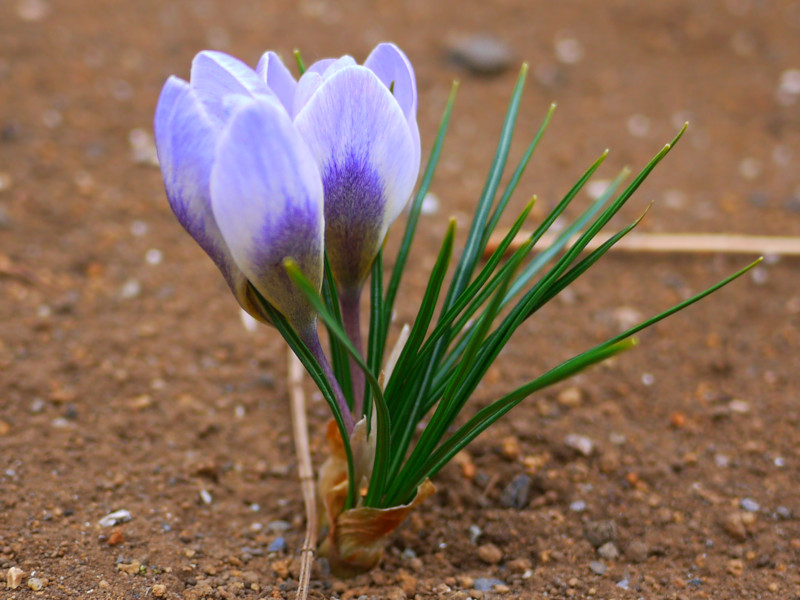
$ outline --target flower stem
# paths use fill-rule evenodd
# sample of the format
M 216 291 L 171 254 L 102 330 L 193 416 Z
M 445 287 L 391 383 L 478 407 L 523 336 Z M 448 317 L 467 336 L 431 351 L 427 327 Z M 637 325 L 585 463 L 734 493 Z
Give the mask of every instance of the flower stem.
M 342 290 L 340 298 L 343 323 L 345 331 L 356 350 L 363 358 L 363 346 L 360 322 L 360 303 L 361 287 L 347 290 Z M 354 359 L 350 356 L 349 363 L 353 393 L 354 408 L 353 413 L 356 419 L 360 419 L 363 413 L 365 382 L 364 374 Z
M 300 335 L 309 350 L 321 367 L 326 378 L 330 384 L 332 389 L 338 406 L 341 412 L 348 434 L 352 434 L 354 427 L 353 415 L 350 410 L 347 402 L 320 343 L 316 328 L 312 328 L 307 332 Z

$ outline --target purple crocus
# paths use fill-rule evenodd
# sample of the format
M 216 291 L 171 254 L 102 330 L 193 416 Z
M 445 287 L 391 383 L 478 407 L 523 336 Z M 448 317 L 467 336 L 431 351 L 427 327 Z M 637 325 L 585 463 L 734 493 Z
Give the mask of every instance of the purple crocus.
M 414 71 L 406 56 L 394 44 L 382 43 L 375 48 L 361 67 L 349 55 L 338 59 L 324 59 L 312 64 L 297 82 L 275 52 L 267 52 L 260 61 L 256 70 L 268 87 L 280 100 L 309 146 L 321 170 L 325 194 L 325 221 L 326 247 L 337 284 L 344 290 L 360 288 L 392 222 L 399 216 L 409 199 L 419 171 L 420 159 L 420 139 L 416 120 L 417 94 Z
M 194 59 L 189 83 L 172 76 L 164 86 L 155 117 L 156 143 L 170 205 L 183 226 L 216 263 L 242 307 L 258 319 L 266 320 L 255 297 L 254 288 L 283 314 L 310 345 L 318 345 L 315 314 L 303 295 L 292 285 L 283 268 L 283 259 L 291 256 L 319 290 L 322 279 L 323 240 L 339 290 L 345 326 L 356 347 L 361 348 L 358 306 L 361 288 L 389 228 L 408 202 L 419 171 L 420 143 L 416 118 L 417 102 L 416 81 L 410 62 L 394 44 L 379 44 L 361 67 L 350 57 L 317 61 L 297 81 L 274 52 L 265 53 L 255 71 L 233 57 L 217 52 L 201 52 Z M 360 416 L 364 377 L 354 368 L 355 413 Z
M 254 287 L 289 320 L 301 335 L 316 327 L 315 311 L 287 277 L 281 261 L 291 256 L 314 284 L 321 285 L 324 228 L 322 179 L 315 159 L 277 98 L 249 66 L 219 52 L 201 52 L 193 60 L 190 83 L 170 76 L 162 91 L 155 117 L 156 142 L 169 203 L 179 221 L 218 266 L 242 307 L 255 317 L 265 320 L 252 292 Z
M 363 283 L 392 223 L 400 214 L 410 198 L 420 167 L 420 138 L 416 120 L 417 104 L 416 80 L 410 61 L 395 44 L 383 43 L 375 48 L 361 67 L 349 55 L 338 59 L 324 59 L 315 63 L 296 81 L 274 52 L 265 53 L 256 70 L 270 90 L 278 97 L 312 152 L 320 169 L 325 193 L 325 246 L 339 291 L 345 327 L 356 348 L 361 349 L 359 314 L 359 300 Z M 363 379 L 359 370 L 353 367 L 355 414 L 360 416 Z

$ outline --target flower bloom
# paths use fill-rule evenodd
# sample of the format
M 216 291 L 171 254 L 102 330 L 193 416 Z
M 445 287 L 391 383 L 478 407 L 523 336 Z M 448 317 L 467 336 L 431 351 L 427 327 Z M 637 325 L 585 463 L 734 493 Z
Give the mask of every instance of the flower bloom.
M 325 243 L 335 280 L 345 291 L 360 288 L 392 222 L 399 216 L 411 195 L 420 167 L 420 139 L 416 120 L 417 104 L 416 81 L 412 65 L 395 44 L 382 43 L 375 48 L 361 67 L 349 55 L 338 59 L 323 59 L 310 66 L 297 81 L 274 52 L 266 52 L 255 69 L 269 89 L 277 96 L 306 142 L 320 169 L 325 197 Z
M 322 279 L 324 222 L 322 181 L 317 162 L 279 101 L 252 69 L 232 57 L 217 52 L 201 52 L 193 60 L 190 83 L 171 76 L 162 90 L 155 116 L 155 138 L 169 204 L 180 222 L 217 265 L 242 307 L 255 317 L 266 321 L 255 299 L 253 286 L 300 331 L 314 326 L 315 314 L 301 292 L 294 287 L 283 268 L 283 258 L 292 257 L 310 280 L 320 288 Z
M 397 218 L 410 196 L 419 171 L 420 143 L 416 120 L 417 96 L 414 72 L 406 56 L 393 44 L 379 44 L 361 67 L 350 57 L 317 61 L 297 81 L 274 52 L 265 53 L 255 70 L 225 53 L 205 51 L 194 57 L 189 82 L 171 76 L 163 88 L 155 115 L 155 138 L 169 203 L 179 221 L 218 266 L 242 307 L 258 319 L 266 320 L 254 298 L 253 287 L 296 326 L 308 328 L 314 319 L 312 308 L 283 272 L 283 258 L 292 257 L 311 282 L 321 287 L 324 242 L 335 278 L 345 291 L 360 288 L 392 222 Z

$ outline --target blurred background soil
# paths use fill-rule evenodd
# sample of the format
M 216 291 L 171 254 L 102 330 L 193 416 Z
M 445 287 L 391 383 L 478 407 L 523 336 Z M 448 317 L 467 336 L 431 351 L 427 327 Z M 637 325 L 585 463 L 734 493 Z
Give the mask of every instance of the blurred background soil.
M 204 47 L 228 51 L 254 66 L 263 51 L 301 49 L 306 61 L 348 53 L 362 61 L 377 42 L 391 39 L 406 51 L 417 70 L 423 155 L 427 155 L 453 78 L 462 82 L 428 214 L 423 219 L 398 308 L 397 325 L 412 318 L 449 215 L 465 224 L 482 188 L 519 65 L 528 60 L 531 70 L 510 159 L 516 162 L 554 100 L 557 113 L 515 197 L 517 211 L 535 193 L 539 220 L 605 147 L 612 150 L 597 179 L 609 180 L 626 164 L 638 169 L 689 119 L 688 133 L 613 224 L 622 227 L 653 201 L 642 231 L 800 235 L 800 1 L 748 0 L 438 2 L 194 0 L 3 0 L 0 4 L 0 575 L 24 573 L 3 598 L 291 598 L 304 525 L 287 406 L 284 345 L 272 329 L 246 330 L 221 276 L 170 214 L 152 152 L 151 121 L 160 88 L 168 74 L 187 77 L 192 56 Z M 316 572 L 314 598 L 800 598 L 800 361 L 800 265 L 796 259 L 769 257 L 762 265 L 724 291 L 641 335 L 640 348 L 525 402 L 436 478 L 438 491 L 392 539 L 380 569 L 345 583 Z M 475 396 L 468 413 L 566 358 L 711 284 L 750 261 L 750 256 L 612 254 L 520 330 Z M 314 455 L 319 465 L 326 408 L 309 386 Z M 120 509 L 131 519 L 105 528 L 100 519 Z M 589 202 L 597 184 L 578 198 L 571 217 Z

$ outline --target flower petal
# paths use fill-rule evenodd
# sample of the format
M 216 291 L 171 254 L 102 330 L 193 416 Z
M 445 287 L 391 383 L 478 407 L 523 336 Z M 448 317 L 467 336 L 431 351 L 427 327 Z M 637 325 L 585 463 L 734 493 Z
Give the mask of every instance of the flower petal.
M 346 55 L 338 59 L 323 59 L 316 62 L 302 75 L 299 81 L 293 105 L 293 109 L 292 116 L 296 115 L 305 105 L 311 97 L 322 84 L 326 80 L 343 68 L 356 65 L 355 61 L 351 56 Z
M 278 98 L 289 114 L 292 114 L 294 97 L 297 87 L 297 83 L 290 71 L 283 63 L 278 55 L 272 51 L 264 53 L 256 68 L 256 73 L 260 76 L 267 86 Z
M 295 124 L 308 144 L 320 167 L 325 191 L 326 246 L 336 278 L 344 287 L 360 285 L 385 236 L 388 227 L 400 213 L 410 197 L 419 169 L 419 152 L 418 143 L 398 103 L 387 88 L 370 69 L 359 66 L 350 66 L 336 71 L 316 92 L 295 119 Z
M 214 151 L 219 131 L 204 109 L 196 93 L 188 83 L 175 77 L 170 77 L 164 85 L 157 107 L 154 121 L 155 141 L 169 204 L 181 224 L 219 268 L 240 304 L 254 317 L 264 321 L 264 317 L 253 303 L 247 292 L 248 283 L 246 278 L 236 265 L 213 217 L 210 201 L 209 183 Z
M 226 101 L 226 97 L 233 95 L 243 95 L 247 97 L 272 96 L 273 94 L 254 70 L 240 60 L 221 52 L 213 51 L 204 51 L 197 54 L 193 60 L 191 71 L 191 85 L 196 91 L 203 104 L 212 116 L 224 122 L 233 111 L 235 107 Z
M 323 250 L 323 191 L 320 174 L 313 157 L 282 106 L 276 101 L 255 100 L 240 107 L 232 116 L 218 143 L 216 157 L 211 176 L 211 204 L 215 218 L 237 264 L 260 293 L 282 313 L 298 331 L 313 325 L 315 321 L 313 309 L 293 284 L 284 270 L 283 259 L 292 257 L 307 277 L 319 288 L 322 280 Z
M 417 122 L 417 107 L 418 103 L 416 79 L 413 67 L 405 54 L 394 43 L 381 43 L 373 50 L 365 61 L 364 66 L 372 70 L 385 85 L 391 88 L 394 96 L 406 116 L 411 130 L 415 148 L 420 149 L 420 143 L 419 130 Z M 415 159 L 419 161 L 419 156 Z
M 412 119 L 416 120 L 417 106 L 417 93 L 415 73 L 411 64 L 407 57 L 394 43 L 381 43 L 373 50 L 365 61 L 364 66 L 372 70 L 387 87 L 392 87 L 394 95 L 410 123 Z

